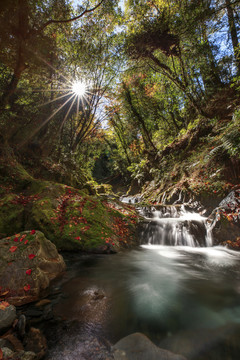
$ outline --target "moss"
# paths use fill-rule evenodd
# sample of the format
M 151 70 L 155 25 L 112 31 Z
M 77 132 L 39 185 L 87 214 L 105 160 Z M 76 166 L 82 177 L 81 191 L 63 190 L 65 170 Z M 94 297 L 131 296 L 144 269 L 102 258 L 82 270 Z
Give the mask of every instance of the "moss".
M 1 199 L 0 204 L 0 236 L 2 237 L 11 235 L 16 232 L 23 230 L 24 222 L 24 209 L 21 205 L 14 203 L 16 196 L 17 195 L 11 193 Z
M 43 187 L 38 199 L 32 203 L 30 207 L 25 210 L 29 212 L 26 217 L 25 230 L 33 229 L 33 228 L 41 231 L 56 245 L 58 249 L 65 250 L 101 251 L 109 245 L 114 246 L 116 250 L 121 242 L 117 238 L 114 227 L 114 223 L 116 218 L 122 219 L 134 214 L 134 210 L 123 210 L 130 213 L 124 214 L 116 208 L 116 209 L 111 208 L 112 203 L 102 202 L 99 197 L 86 195 L 84 191 L 75 189 L 64 185 L 52 183 L 46 187 Z M 131 228 L 135 227 L 130 222 L 122 225 Z

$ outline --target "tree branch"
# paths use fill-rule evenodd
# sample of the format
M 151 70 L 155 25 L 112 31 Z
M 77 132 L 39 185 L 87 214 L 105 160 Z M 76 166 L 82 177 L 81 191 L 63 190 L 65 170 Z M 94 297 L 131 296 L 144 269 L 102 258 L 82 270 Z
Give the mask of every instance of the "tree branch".
M 69 19 L 61 20 L 54 20 L 52 19 L 47 21 L 46 23 L 41 26 L 40 31 L 44 29 L 48 26 L 53 23 L 68 23 L 77 20 L 83 16 L 87 13 L 91 12 L 97 9 L 105 0 L 101 0 L 96 6 L 90 9 L 86 9 L 79 15 L 75 17 Z

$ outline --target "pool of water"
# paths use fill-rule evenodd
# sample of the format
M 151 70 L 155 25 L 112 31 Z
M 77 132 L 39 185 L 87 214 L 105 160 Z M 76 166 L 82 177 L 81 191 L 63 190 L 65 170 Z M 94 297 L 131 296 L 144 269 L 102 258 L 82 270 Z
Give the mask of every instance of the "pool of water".
M 157 345 L 196 360 L 236 360 L 240 358 L 240 253 L 221 247 L 214 247 L 202 248 L 183 246 L 144 245 L 139 249 L 113 255 L 103 255 L 95 256 L 74 254 L 64 256 L 68 266 L 68 271 L 60 283 L 62 295 L 61 300 L 54 305 L 55 316 L 60 318 L 63 325 L 59 331 L 59 324 L 54 326 L 48 334 L 50 349 L 48 359 L 73 359 L 79 345 L 78 337 L 94 336 L 113 343 L 121 338 L 134 332 L 141 332 L 145 334 Z

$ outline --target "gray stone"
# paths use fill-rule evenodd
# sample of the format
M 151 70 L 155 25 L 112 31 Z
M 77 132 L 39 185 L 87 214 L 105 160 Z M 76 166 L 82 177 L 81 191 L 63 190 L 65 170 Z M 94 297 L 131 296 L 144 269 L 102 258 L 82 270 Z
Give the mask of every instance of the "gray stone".
M 13 351 L 6 347 L 3 347 L 2 350 L 3 355 L 3 359 L 7 359 L 12 357 L 14 353 Z
M 34 352 L 28 351 L 26 352 L 25 352 L 21 355 L 20 359 L 23 360 L 36 360 L 37 358 L 37 356 Z
M 10 349 L 10 350 L 14 350 L 14 348 L 12 344 L 6 339 L 2 339 L 4 338 L 0 339 L 0 349 L 3 349 L 1 348 L 6 347 Z
M 160 348 L 151 342 L 144 334 L 138 333 L 134 333 L 122 339 L 117 343 L 113 346 L 114 354 L 114 359 L 117 360 L 186 360 L 186 358 L 182 356 Z
M 22 338 L 23 338 L 25 334 L 26 324 L 26 316 L 23 314 L 22 313 L 19 317 L 18 322 L 16 326 L 16 331 L 17 329 L 18 335 Z
M 4 309 L 0 309 L 0 333 L 3 333 L 6 329 L 10 328 L 16 318 L 16 310 L 15 306 L 11 305 L 9 305 Z

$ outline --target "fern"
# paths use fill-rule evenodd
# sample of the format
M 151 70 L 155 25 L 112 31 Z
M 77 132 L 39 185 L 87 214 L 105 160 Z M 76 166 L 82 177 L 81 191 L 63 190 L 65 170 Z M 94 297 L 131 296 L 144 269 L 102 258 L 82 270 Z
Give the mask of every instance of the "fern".
M 223 155 L 225 148 L 224 150 L 223 144 L 217 146 L 209 152 L 206 157 L 206 160 L 210 160 L 214 159 L 218 157 L 221 157 Z
M 227 151 L 230 156 L 235 156 L 240 154 L 240 132 L 238 128 L 233 128 L 229 133 L 225 133 L 222 137 L 222 144 L 223 148 Z

